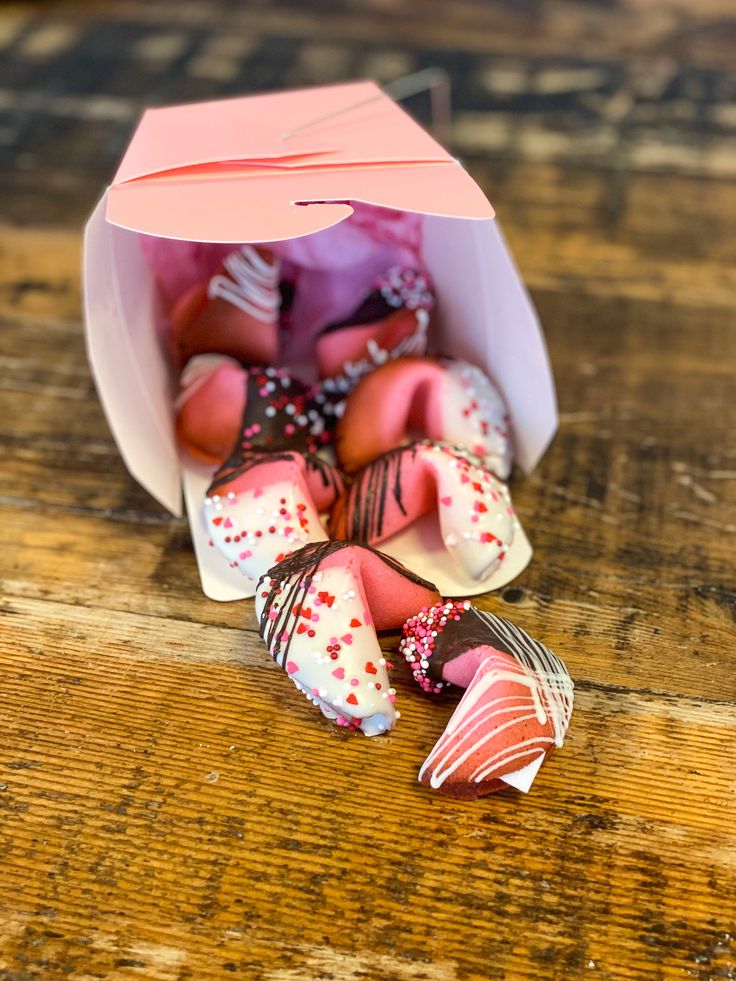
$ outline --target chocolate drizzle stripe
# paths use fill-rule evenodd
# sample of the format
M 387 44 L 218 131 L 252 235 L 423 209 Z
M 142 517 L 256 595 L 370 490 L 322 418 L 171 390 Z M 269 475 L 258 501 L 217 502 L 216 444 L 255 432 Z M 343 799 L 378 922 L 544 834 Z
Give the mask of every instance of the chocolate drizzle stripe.
M 260 464 L 278 461 L 288 461 L 293 460 L 296 454 L 269 452 L 256 452 L 242 453 L 237 461 L 232 457 L 217 471 L 213 480 L 206 492 L 208 497 L 224 485 L 229 483 Z
M 400 447 L 382 455 L 361 471 L 351 488 L 346 508 L 348 537 L 355 541 L 366 542 L 379 538 L 383 532 L 386 504 L 390 492 L 403 515 L 407 515 L 402 496 L 402 467 L 408 454 L 415 460 L 417 445 L 410 447 Z
M 241 450 L 238 454 L 233 456 L 222 465 L 216 473 L 207 491 L 208 496 L 215 492 L 224 485 L 229 483 L 259 464 L 280 461 L 295 461 L 301 454 L 309 471 L 319 473 L 324 487 L 331 487 L 336 495 L 339 489 L 337 477 L 333 467 L 316 455 L 309 453 L 300 454 L 296 451 L 279 452 L 275 451 L 253 449 L 248 451 Z
M 339 489 L 337 477 L 334 468 L 320 457 L 310 453 L 303 454 L 308 470 L 319 472 L 324 487 L 331 486 L 333 491 L 337 493 Z
M 301 592 L 302 599 L 306 596 L 316 568 L 311 573 L 306 572 L 292 583 L 275 618 L 269 621 L 269 629 L 264 631 L 262 622 L 260 631 L 274 660 L 285 669 L 290 648 L 299 620 L 299 614 L 294 614 L 297 602 L 297 598 Z M 267 618 L 277 594 L 278 586 L 272 586 L 263 611 L 263 617 Z M 288 635 L 282 651 L 281 642 L 284 632 Z
M 507 653 L 514 657 L 530 671 L 537 674 L 541 673 L 546 677 L 554 700 L 565 704 L 562 712 L 566 725 L 572 708 L 572 700 L 571 695 L 572 683 L 563 661 L 549 649 L 509 621 L 486 612 L 475 610 L 476 615 L 485 622 L 494 635 L 494 647 L 499 648 L 496 643 L 499 639 L 505 645 Z

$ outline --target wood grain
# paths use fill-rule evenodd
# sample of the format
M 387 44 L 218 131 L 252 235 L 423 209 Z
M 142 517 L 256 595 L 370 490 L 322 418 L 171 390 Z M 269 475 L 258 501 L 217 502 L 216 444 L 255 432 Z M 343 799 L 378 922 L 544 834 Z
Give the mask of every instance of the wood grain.
M 736 782 L 734 778 L 736 557 L 736 243 L 734 15 L 726 1 L 630 0 L 600 4 L 386 2 L 233 4 L 225 0 L 50 2 L 0 7 L 0 517 L 0 981 L 264 978 L 412 981 L 736 978 Z M 80 319 L 80 227 L 112 171 L 142 106 L 372 74 L 385 79 L 426 64 L 441 64 L 452 76 L 455 101 L 454 149 L 490 194 L 544 323 L 560 397 L 561 431 L 534 475 L 515 474 L 512 493 L 537 551 L 525 575 L 481 605 L 514 619 L 563 655 L 577 683 L 570 739 L 542 771 L 528 798 L 509 791 L 467 806 L 433 796 L 415 783 L 418 768 L 453 709 L 451 695 L 431 704 L 396 665 L 401 724 L 389 737 L 369 741 L 334 730 L 286 682 L 258 641 L 251 603 L 215 604 L 201 595 L 186 522 L 170 517 L 129 478 L 112 441 L 86 366 Z

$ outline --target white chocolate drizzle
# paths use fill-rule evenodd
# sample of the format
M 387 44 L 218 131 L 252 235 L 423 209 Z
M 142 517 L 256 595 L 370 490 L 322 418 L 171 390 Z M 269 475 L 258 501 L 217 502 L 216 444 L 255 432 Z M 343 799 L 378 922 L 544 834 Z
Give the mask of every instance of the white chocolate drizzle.
M 502 768 L 508 773 L 508 764 L 518 761 L 521 767 L 544 755 L 553 747 L 561 746 L 570 721 L 573 703 L 573 683 L 562 661 L 551 651 L 509 622 L 492 614 L 473 609 L 474 614 L 489 627 L 488 645 L 492 647 L 494 635 L 502 641 L 509 653 L 493 650 L 481 664 L 442 735 L 421 768 L 419 780 L 429 775 L 429 784 L 437 790 L 468 760 L 501 735 L 519 727 L 527 736 L 482 757 L 468 779 L 476 784 L 492 778 Z M 495 685 L 512 685 L 516 690 L 487 701 L 486 697 Z M 526 724 L 535 721 L 541 729 L 529 738 Z M 525 697 L 519 690 L 529 691 Z
M 269 263 L 253 246 L 245 245 L 226 256 L 223 265 L 228 275 L 218 274 L 211 278 L 208 287 L 208 296 L 212 299 L 219 298 L 225 300 L 256 319 L 266 323 L 273 323 L 280 309 L 281 299 L 278 288 L 280 272 L 280 263 L 275 256 L 273 263 Z

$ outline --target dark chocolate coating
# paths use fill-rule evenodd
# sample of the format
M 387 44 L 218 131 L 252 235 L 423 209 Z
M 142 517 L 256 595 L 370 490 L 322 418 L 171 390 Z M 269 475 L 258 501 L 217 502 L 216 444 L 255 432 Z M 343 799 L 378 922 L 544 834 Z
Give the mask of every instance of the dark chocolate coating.
M 320 336 L 332 333 L 347 327 L 363 325 L 384 319 L 396 311 L 396 307 L 391 306 L 386 300 L 380 290 L 375 290 L 369 294 L 360 306 L 349 316 L 341 321 L 330 324 L 321 331 Z
M 255 425 L 260 426 L 260 431 L 247 439 L 251 447 L 273 450 L 293 449 L 299 452 L 313 451 L 316 447 L 314 437 L 310 430 L 309 422 L 302 424 L 296 422 L 297 416 L 306 416 L 309 409 L 313 409 L 313 388 L 299 379 L 285 374 L 269 376 L 260 367 L 248 371 L 246 385 L 246 401 L 242 419 L 240 445 L 244 440 L 244 434 Z M 275 384 L 275 391 L 265 396 L 260 392 L 267 383 Z M 285 410 L 287 404 L 294 407 L 293 413 L 287 414 Z M 286 432 L 287 425 L 294 429 L 293 433 Z M 271 416 L 266 413 L 267 409 L 275 410 Z
M 255 367 L 246 370 L 244 377 L 245 390 L 245 403 L 237 439 L 228 458 L 219 469 L 210 488 L 210 492 L 260 462 L 258 458 L 262 453 L 279 454 L 278 459 L 287 459 L 290 452 L 302 454 L 313 469 L 321 469 L 325 486 L 331 478 L 326 475 L 326 466 L 313 454 L 331 441 L 331 405 L 316 401 L 318 389 L 283 371 Z M 273 385 L 273 392 L 261 394 L 267 385 Z M 325 424 L 321 427 L 318 423 L 320 419 Z
M 444 683 L 443 669 L 446 664 L 470 650 L 482 646 L 489 646 L 500 652 L 507 654 L 530 667 L 534 667 L 535 659 L 565 673 L 566 669 L 558 657 L 526 632 L 509 621 L 470 606 L 467 610 L 457 611 L 460 619 L 449 618 L 437 635 L 426 673 L 430 679 Z M 500 627 L 506 636 L 501 635 Z
M 488 625 L 478 616 L 478 612 L 472 605 L 469 609 L 459 612 L 459 619 L 449 618 L 435 638 L 433 651 L 426 672 L 428 677 L 435 681 L 443 681 L 442 673 L 445 664 L 460 656 L 470 649 L 485 644 L 495 645 L 489 634 Z

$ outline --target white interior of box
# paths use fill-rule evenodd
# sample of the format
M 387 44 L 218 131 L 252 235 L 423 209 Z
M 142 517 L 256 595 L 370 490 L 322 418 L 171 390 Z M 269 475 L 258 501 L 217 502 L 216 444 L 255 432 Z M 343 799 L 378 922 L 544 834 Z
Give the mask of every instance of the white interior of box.
M 164 311 L 151 268 L 143 250 L 139 234 L 106 221 L 104 197 L 88 223 L 85 245 L 85 299 L 88 349 L 98 391 L 123 459 L 132 475 L 175 516 L 182 513 L 182 486 L 204 593 L 214 600 L 233 600 L 253 595 L 255 586 L 209 545 L 200 506 L 213 471 L 180 458 L 174 435 L 174 400 L 177 385 L 162 342 Z M 421 220 L 421 257 L 434 282 L 438 310 L 431 346 L 439 352 L 474 363 L 487 372 L 501 390 L 508 404 L 512 425 L 516 460 L 527 472 L 533 468 L 555 431 L 557 418 L 553 382 L 539 323 L 495 219 L 468 219 L 422 215 Z M 471 595 L 498 588 L 517 576 L 531 559 L 531 548 L 521 528 L 499 571 L 481 584 L 459 578 L 440 538 L 436 517 L 428 517 L 380 547 L 435 583 L 444 595 Z

